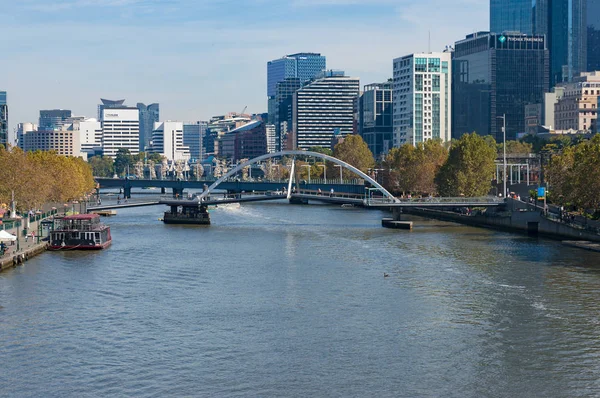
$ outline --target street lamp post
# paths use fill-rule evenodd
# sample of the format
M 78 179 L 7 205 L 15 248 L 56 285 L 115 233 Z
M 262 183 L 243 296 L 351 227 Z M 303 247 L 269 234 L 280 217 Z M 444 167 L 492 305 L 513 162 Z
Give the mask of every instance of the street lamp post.
M 506 114 L 503 114 L 503 116 L 497 116 L 497 118 L 499 118 L 503 120 L 503 129 L 502 127 L 503 135 L 503 197 L 506 197 L 507 193 L 507 178 L 506 174 L 507 172 L 506 151 Z
M 318 164 L 319 167 L 323 167 L 324 173 L 324 181 L 325 185 L 327 183 L 326 172 L 326 166 L 323 162 L 323 164 Z
M 303 167 L 307 167 L 308 169 L 308 184 L 312 183 L 311 182 L 310 173 L 311 165 L 302 165 Z
M 343 184 L 342 166 L 343 165 L 334 165 L 335 167 L 339 167 L 340 169 L 340 184 Z

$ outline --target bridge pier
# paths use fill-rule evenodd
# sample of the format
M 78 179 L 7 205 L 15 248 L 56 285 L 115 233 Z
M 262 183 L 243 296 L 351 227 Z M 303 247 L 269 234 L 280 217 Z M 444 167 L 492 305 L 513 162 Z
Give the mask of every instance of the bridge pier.
M 179 188 L 173 187 L 172 189 L 173 193 L 173 197 L 179 197 L 179 198 L 183 197 L 183 193 L 184 189 L 183 188 Z
M 166 194 L 166 189 L 165 187 L 161 187 L 161 193 L 162 195 Z
M 131 187 L 124 187 L 124 198 L 129 199 L 131 198 Z
M 393 220 L 396 221 L 401 221 L 402 219 L 402 208 L 400 207 L 394 207 L 393 209 L 392 207 L 392 212 Z

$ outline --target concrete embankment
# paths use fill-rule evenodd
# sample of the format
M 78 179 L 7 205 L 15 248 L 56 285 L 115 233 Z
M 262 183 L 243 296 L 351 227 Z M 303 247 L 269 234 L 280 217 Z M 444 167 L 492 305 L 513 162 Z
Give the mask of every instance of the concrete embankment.
M 33 257 L 47 250 L 48 242 L 46 241 L 42 241 L 18 252 L 12 253 L 8 255 L 3 256 L 0 260 L 0 271 L 4 271 L 4 270 L 24 263 Z
M 458 214 L 454 212 L 420 208 L 405 210 L 406 213 L 469 225 L 479 227 L 486 227 L 536 235 L 540 235 L 561 240 L 600 242 L 600 234 L 570 225 L 566 223 L 546 217 L 541 210 L 531 208 L 524 202 L 509 200 L 506 210 L 501 212 L 485 212 L 473 215 Z

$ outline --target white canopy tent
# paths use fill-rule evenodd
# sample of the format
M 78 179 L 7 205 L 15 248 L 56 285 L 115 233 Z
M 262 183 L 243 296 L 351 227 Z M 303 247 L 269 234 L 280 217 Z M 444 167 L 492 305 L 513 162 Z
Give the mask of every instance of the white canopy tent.
M 1 230 L 0 233 L 0 242 L 12 241 L 16 241 L 17 239 L 18 238 L 14 235 L 4 230 Z

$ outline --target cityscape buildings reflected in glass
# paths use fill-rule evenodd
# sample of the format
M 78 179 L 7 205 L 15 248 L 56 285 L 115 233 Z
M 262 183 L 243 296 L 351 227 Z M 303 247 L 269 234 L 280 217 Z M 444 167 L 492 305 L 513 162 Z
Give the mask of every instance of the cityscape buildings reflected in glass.
M 364 86 L 364 92 L 359 98 L 359 106 L 358 115 L 359 133 L 363 138 L 376 159 L 386 154 L 393 145 L 392 102 L 393 82 L 389 81 L 384 83 L 375 83 Z
M 290 122 L 290 118 L 284 117 L 281 121 L 279 118 L 281 112 L 287 112 L 285 108 L 289 105 L 289 100 L 295 91 L 303 85 L 314 78 L 326 69 L 326 57 L 318 53 L 298 53 L 289 55 L 267 62 L 267 85 L 268 107 L 268 122 L 275 125 L 276 133 L 276 146 L 280 150 L 283 142 L 282 137 L 286 133 L 291 130 Z M 281 123 L 286 123 L 282 132 Z M 280 106 L 285 106 L 280 113 Z
M 491 0 L 490 5 L 490 31 L 500 33 L 507 31 L 522 32 L 520 33 L 530 34 L 534 33 L 535 6 L 538 1 L 526 0 Z
M 587 13 L 586 11 L 587 19 L 587 71 L 595 71 L 600 70 L 600 1 L 596 0 L 594 1 L 589 1 L 587 5 Z
M 145 103 L 137 103 L 136 107 L 138 108 L 139 112 L 139 121 L 140 135 L 139 150 L 143 152 L 147 146 L 148 148 L 152 136 L 154 127 L 154 123 L 159 122 L 160 118 L 159 113 L 159 104 L 155 103 L 148 105 L 143 104 Z
M 551 85 L 553 86 L 558 83 L 571 81 L 583 71 L 587 70 L 587 37 L 586 18 L 587 0 L 553 0 L 549 9 L 550 32 L 548 36 L 551 61 L 550 67 L 551 77 Z
M 512 34 L 497 34 L 485 32 L 479 32 L 467 36 L 465 40 L 456 42 L 453 63 L 453 102 L 452 107 L 453 137 L 458 138 L 466 133 L 476 132 L 482 135 L 493 135 L 499 143 L 503 141 L 502 122 L 498 117 L 506 114 L 506 139 L 512 140 L 525 131 L 525 105 L 542 103 L 544 93 L 548 91 L 549 71 L 549 54 L 544 36 Z

